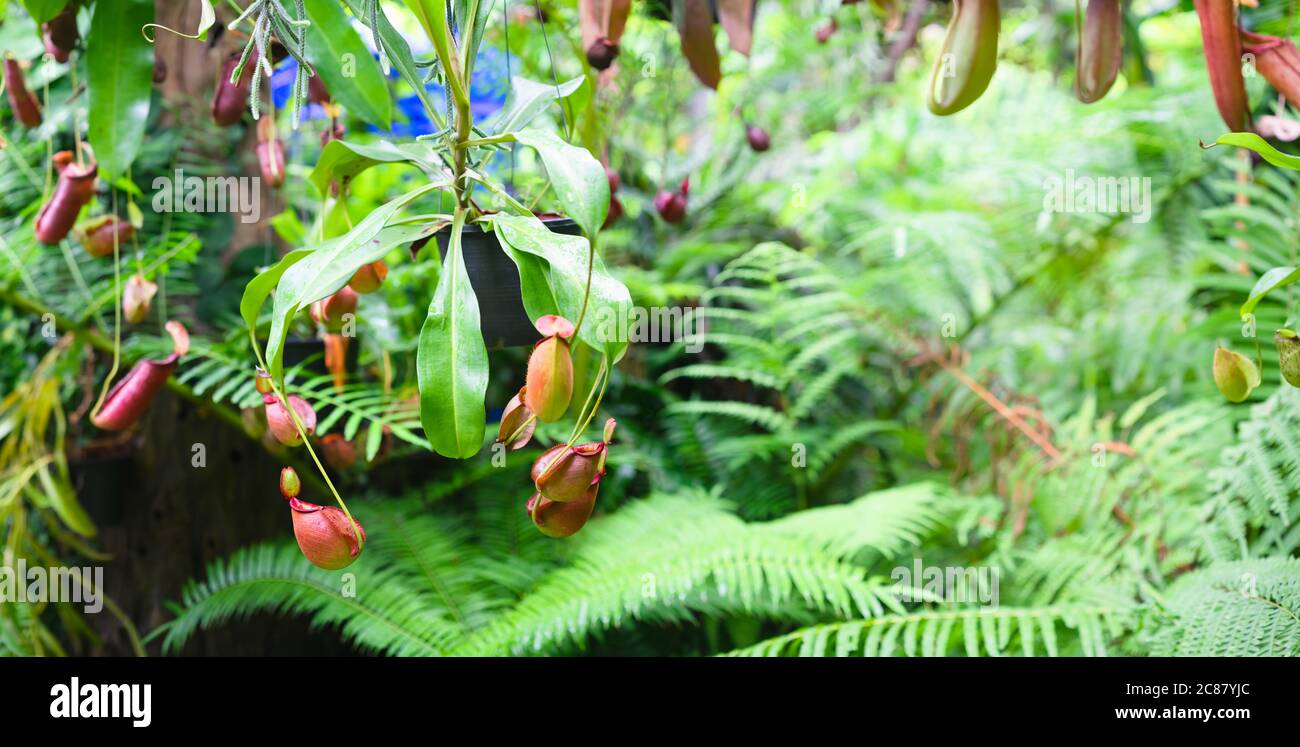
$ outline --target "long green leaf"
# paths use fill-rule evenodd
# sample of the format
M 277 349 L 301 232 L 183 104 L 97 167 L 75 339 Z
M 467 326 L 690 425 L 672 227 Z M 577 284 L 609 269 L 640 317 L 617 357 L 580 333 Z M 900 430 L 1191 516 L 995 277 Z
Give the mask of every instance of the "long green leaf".
M 462 42 L 461 55 L 461 64 L 471 75 L 485 32 L 487 23 L 491 18 L 495 4 L 495 0 L 464 0 L 455 4 L 456 26 L 458 30 L 472 28 L 473 32 L 467 45 Z M 458 32 L 463 40 L 463 32 Z
M 375 261 L 394 247 L 418 238 L 427 228 L 404 226 L 384 228 L 397 211 L 416 198 L 436 188 L 437 184 L 428 184 L 417 188 L 375 209 L 345 235 L 322 242 L 310 255 L 286 270 L 282 276 L 275 292 L 271 329 L 266 347 L 266 361 L 270 373 L 277 381 L 282 380 L 284 345 L 292 318 L 301 310 L 341 288 L 362 264 Z
M 247 283 L 239 306 L 241 315 L 251 333 L 255 331 L 261 308 L 286 270 L 312 252 L 308 249 L 299 249 L 286 254 L 274 265 L 260 273 Z
M 143 140 L 150 109 L 154 55 L 153 49 L 140 30 L 153 19 L 154 4 L 149 0 L 118 0 L 96 4 L 86 45 L 89 106 L 88 137 L 98 162 L 101 175 L 111 181 L 124 174 L 133 161 Z
M 1241 307 L 1240 314 L 1243 318 L 1251 313 L 1269 292 L 1296 282 L 1300 277 L 1300 268 L 1289 266 L 1274 267 L 1262 275 L 1253 287 L 1247 300 Z
M 501 246 L 516 264 L 520 279 L 522 301 L 527 315 L 533 321 L 543 316 L 561 313 L 551 288 L 547 263 L 540 256 L 516 249 L 508 243 L 501 242 Z
M 417 225 L 384 226 L 372 239 L 341 242 L 333 247 L 315 253 L 310 262 L 299 267 L 305 274 L 302 287 L 298 294 L 297 303 L 303 307 L 328 296 L 343 287 L 362 266 L 381 259 L 396 247 L 406 245 L 432 234 L 435 226 Z
M 381 6 L 376 14 L 379 27 L 379 38 L 394 68 L 420 99 L 429 113 L 438 121 L 439 110 L 429 96 L 422 72 L 416 65 L 409 44 L 388 19 Z M 362 0 L 346 0 L 355 17 L 368 23 L 369 15 L 363 12 Z
M 42 24 L 50 20 L 59 14 L 67 4 L 69 0 L 22 0 L 22 4 L 34 21 L 38 24 Z
M 447 23 L 447 3 L 451 0 L 405 0 L 407 7 L 416 17 L 434 48 L 448 80 L 448 84 L 458 102 L 469 102 L 460 73 L 451 35 Z
M 337 0 L 306 0 L 306 12 L 311 23 L 306 32 L 308 58 L 333 97 L 350 111 L 367 122 L 386 129 L 391 126 L 392 100 L 382 71 L 351 24 L 350 18 Z
M 468 458 L 481 448 L 484 438 L 486 419 L 484 403 L 488 379 L 488 358 L 481 331 L 477 299 L 471 286 L 462 255 L 463 212 L 459 212 L 452 226 L 446 258 L 420 334 L 417 362 L 421 423 L 433 449 L 441 455 L 454 458 Z
M 581 312 L 587 281 L 589 256 L 594 258 L 591 280 L 591 294 L 584 322 L 578 334 L 580 339 L 598 351 L 607 353 L 613 361 L 618 360 L 627 348 L 626 322 L 630 319 L 631 297 L 627 287 L 608 273 L 599 257 L 591 253 L 589 241 L 581 237 L 553 233 L 536 217 L 493 214 L 483 219 L 494 227 L 503 246 L 509 247 L 513 259 L 518 251 L 544 259 L 548 270 L 546 274 L 553 300 L 550 305 L 539 291 L 529 289 L 537 283 L 533 273 L 521 270 L 521 285 L 525 293 L 525 309 L 535 322 L 534 313 L 553 305 L 558 307 L 560 314 L 575 322 Z
M 511 98 L 506 107 L 496 117 L 496 124 L 491 130 L 497 133 L 505 133 L 520 129 L 529 123 L 550 104 L 560 98 L 568 97 L 581 88 L 585 82 L 585 78 L 581 76 L 569 80 L 557 85 L 550 83 L 539 83 L 516 75 L 512 80 Z
M 430 145 L 424 142 L 396 143 L 382 140 L 374 143 L 363 144 L 334 140 L 327 144 L 309 178 L 322 195 L 326 195 L 332 180 L 350 178 L 379 163 L 408 163 L 416 166 L 429 175 L 436 174 L 440 164 Z
M 513 134 L 519 143 L 535 149 L 541 157 L 555 193 L 567 216 L 577 222 L 587 236 L 594 236 L 605 220 L 610 202 L 608 178 L 603 167 L 586 149 L 565 142 L 552 132 L 543 130 L 529 130 Z
M 64 466 L 60 470 L 58 480 L 51 471 L 57 468 L 47 463 L 38 470 L 37 475 L 41 485 L 41 491 L 60 518 L 68 527 L 85 537 L 93 537 L 98 533 L 93 521 L 78 501 Z
M 1300 157 L 1286 154 L 1277 150 L 1261 137 L 1253 133 L 1239 132 L 1225 134 L 1216 139 L 1214 145 L 1229 145 L 1246 148 L 1260 155 L 1264 160 L 1272 165 L 1293 170 L 1300 170 Z

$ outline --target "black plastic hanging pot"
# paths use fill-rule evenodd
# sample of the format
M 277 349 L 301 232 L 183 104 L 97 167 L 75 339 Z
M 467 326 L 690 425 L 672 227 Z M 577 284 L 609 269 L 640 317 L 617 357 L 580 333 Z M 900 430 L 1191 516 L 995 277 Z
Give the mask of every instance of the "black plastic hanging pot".
M 501 246 L 495 234 L 486 232 L 475 223 L 464 226 L 462 237 L 462 252 L 468 276 L 477 299 L 480 313 L 480 326 L 486 346 L 491 349 L 505 347 L 530 346 L 540 338 L 524 309 L 517 266 Z M 542 218 L 548 229 L 555 233 L 577 236 L 582 235 L 579 226 L 569 218 Z M 445 261 L 450 228 L 444 228 L 436 234 L 440 253 Z

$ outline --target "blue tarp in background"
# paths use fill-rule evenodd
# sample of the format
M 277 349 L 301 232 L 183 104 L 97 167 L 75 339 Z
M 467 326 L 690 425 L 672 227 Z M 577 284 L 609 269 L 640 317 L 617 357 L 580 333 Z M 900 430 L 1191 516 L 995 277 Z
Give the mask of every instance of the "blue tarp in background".
M 508 92 L 509 84 L 505 55 L 493 48 L 485 47 L 480 50 L 471 84 L 471 106 L 475 121 L 480 122 L 503 107 Z M 397 108 L 393 118 L 392 129 L 387 130 L 371 125 L 367 127 L 370 131 L 398 138 L 410 138 L 432 132 L 434 128 L 417 96 L 412 93 L 397 99 Z M 277 67 L 272 78 L 272 90 L 275 106 L 281 110 L 289 105 L 290 91 L 299 66 L 296 60 L 288 58 Z M 431 83 L 425 86 L 435 106 L 441 107 L 444 97 L 442 86 Z M 322 106 L 309 104 L 303 115 L 303 121 L 325 117 Z M 396 80 L 400 77 L 394 68 L 389 77 Z M 363 39 L 368 39 L 368 33 L 363 33 Z

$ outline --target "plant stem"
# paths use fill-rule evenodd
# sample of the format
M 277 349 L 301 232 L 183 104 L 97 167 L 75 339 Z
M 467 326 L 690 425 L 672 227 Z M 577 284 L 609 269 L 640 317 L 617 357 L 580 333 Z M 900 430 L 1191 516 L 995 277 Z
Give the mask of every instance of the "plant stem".
M 595 236 L 593 235 L 589 240 L 588 265 L 586 280 L 582 305 L 575 325 L 573 338 L 576 340 L 584 320 L 589 301 L 595 256 Z
M 534 413 L 528 417 L 506 440 L 504 443 L 509 444 L 513 443 L 524 431 L 530 425 L 536 421 L 537 417 Z
M 607 369 L 608 356 L 603 356 L 601 366 L 596 377 L 602 382 L 598 394 L 594 384 L 582 411 L 580 411 L 575 429 L 571 434 L 562 451 L 551 461 L 537 478 L 535 482 L 539 483 L 552 473 L 558 466 L 562 457 L 570 450 L 586 429 L 600 406 L 610 375 Z M 592 406 L 592 398 L 594 394 L 596 402 Z M 587 411 L 587 406 L 591 405 L 590 410 Z M 584 419 L 583 411 L 587 413 Z M 605 378 L 600 379 L 603 373 Z
M 548 193 L 551 188 L 551 182 L 548 180 L 543 187 L 532 200 L 530 205 L 527 208 L 527 213 L 532 214 L 544 196 Z
M 471 139 L 457 145 L 460 148 L 464 148 L 477 147 L 514 142 L 514 134 L 508 134 L 499 135 L 483 138 Z
M 329 491 L 344 513 L 351 525 L 359 549 L 365 545 L 360 533 L 359 527 L 311 445 L 310 440 L 298 415 L 288 398 L 277 383 L 274 376 L 270 376 L 269 380 L 276 397 L 289 415 L 303 444 L 316 467 Z M 266 363 L 254 337 L 252 346 L 262 370 L 266 371 L 270 370 Z
M 92 409 L 90 415 L 92 421 L 104 405 L 110 387 L 119 370 L 121 354 L 121 319 L 122 313 L 120 271 L 120 256 L 119 231 L 113 230 L 114 286 L 114 323 L 113 362 L 109 373 L 105 380 L 98 399 Z M 116 213 L 116 190 L 113 190 L 113 212 Z M 66 246 L 66 241 L 60 244 Z
M 464 145 L 471 139 L 472 131 L 472 114 L 468 100 L 463 103 L 456 101 L 456 145 L 454 153 L 453 181 L 452 186 L 455 197 L 458 211 L 468 207 L 468 196 L 472 190 L 465 182 L 465 174 L 468 156 L 468 148 Z

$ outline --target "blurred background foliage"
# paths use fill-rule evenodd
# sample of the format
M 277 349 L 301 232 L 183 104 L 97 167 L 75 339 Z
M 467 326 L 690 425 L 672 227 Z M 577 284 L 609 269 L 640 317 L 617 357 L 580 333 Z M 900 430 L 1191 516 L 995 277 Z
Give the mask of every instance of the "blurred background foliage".
M 1223 133 L 1208 85 L 1192 3 L 1128 3 L 1125 72 L 1105 100 L 1086 107 L 1073 98 L 1074 2 L 1003 3 L 1001 58 L 991 89 L 971 108 L 945 119 L 927 113 L 922 94 L 949 10 L 946 3 L 925 3 L 916 47 L 890 54 L 906 3 L 759 2 L 752 57 L 726 53 L 718 92 L 700 87 L 681 58 L 672 26 L 638 2 L 615 70 L 594 95 L 570 3 L 545 3 L 545 35 L 533 3 L 506 3 L 489 33 L 476 102 L 489 114 L 504 73 L 544 82 L 588 75 L 588 85 L 547 115 L 619 172 L 625 217 L 600 234 L 600 251 L 641 307 L 686 307 L 698 314 L 706 345 L 694 354 L 681 342 L 635 345 L 615 373 L 603 408 L 620 426 L 593 521 L 564 542 L 538 535 L 524 511 L 530 460 L 565 433 L 542 426 L 535 445 L 495 468 L 490 451 L 460 464 L 430 458 L 390 426 L 419 430 L 392 409 L 414 393 L 412 352 L 436 269 L 394 251 L 384 291 L 363 301 L 359 374 L 325 430 L 358 440 L 366 456 L 339 476 L 372 539 L 351 573 L 356 595 L 339 595 L 340 575 L 309 566 L 289 539 L 239 550 L 190 583 L 148 642 L 175 651 L 197 630 L 266 611 L 303 620 L 363 651 L 393 654 L 929 655 L 1300 654 L 1300 467 L 1298 395 L 1281 382 L 1271 345 L 1263 346 L 1265 382 L 1247 405 L 1229 406 L 1215 391 L 1209 364 L 1216 342 L 1248 352 L 1236 310 L 1259 274 L 1296 261 L 1298 177 L 1198 143 Z M 236 303 L 246 279 L 328 208 L 307 180 L 326 119 L 310 117 L 289 140 L 290 174 L 275 235 L 231 253 L 228 225 L 189 214 L 142 233 L 141 262 L 157 262 L 167 297 L 128 351 L 158 350 L 161 321 L 175 315 L 196 323 L 201 339 L 177 379 L 195 395 L 233 410 L 257 405 Z M 32 384 L 35 363 L 52 355 L 58 399 L 73 411 L 81 399 L 85 337 L 70 338 L 58 356 L 35 330 L 29 299 L 111 338 L 112 275 L 31 240 L 45 146 L 6 122 L 0 248 L 13 256 L 1 272 L 0 391 Z M 1149 178 L 1150 221 L 1123 214 L 1048 212 L 1045 182 L 1067 174 Z M 157 123 L 132 177 L 142 188 L 177 164 L 218 174 L 243 167 L 226 131 L 199 138 Z M 892 572 L 919 559 L 927 566 L 997 569 L 1000 603 L 991 608 L 896 584 Z M 80 552 L 52 510 L 4 515 L 13 553 Z M 76 623 L 4 607 L 0 651 L 33 653 L 33 641 L 79 639 Z M 354 180 L 348 209 L 358 217 L 421 177 L 411 169 L 377 167 Z M 488 403 L 504 403 L 521 383 L 525 351 L 494 351 Z M 687 221 L 671 226 L 656 218 L 652 198 L 690 176 Z M 534 194 L 539 165 L 523 152 L 494 161 L 520 195 Z M 1257 31 L 1287 32 L 1289 4 L 1263 2 L 1247 19 Z M 1256 311 L 1261 336 L 1293 318 L 1293 297 L 1267 301 Z M 413 118 L 386 134 L 349 120 L 349 141 L 419 134 Z M 756 154 L 745 143 L 746 122 L 766 128 L 773 147 Z M 268 475 L 266 495 L 220 497 L 232 501 L 278 501 Z M 1260 79 L 1250 79 L 1253 100 L 1276 100 Z M 814 32 L 834 16 L 838 30 L 821 44 Z M 68 444 L 94 439 L 73 421 Z M 389 12 L 405 32 L 417 28 L 395 6 Z M 335 397 L 320 378 L 306 390 Z M 176 110 L 188 127 L 207 121 Z

